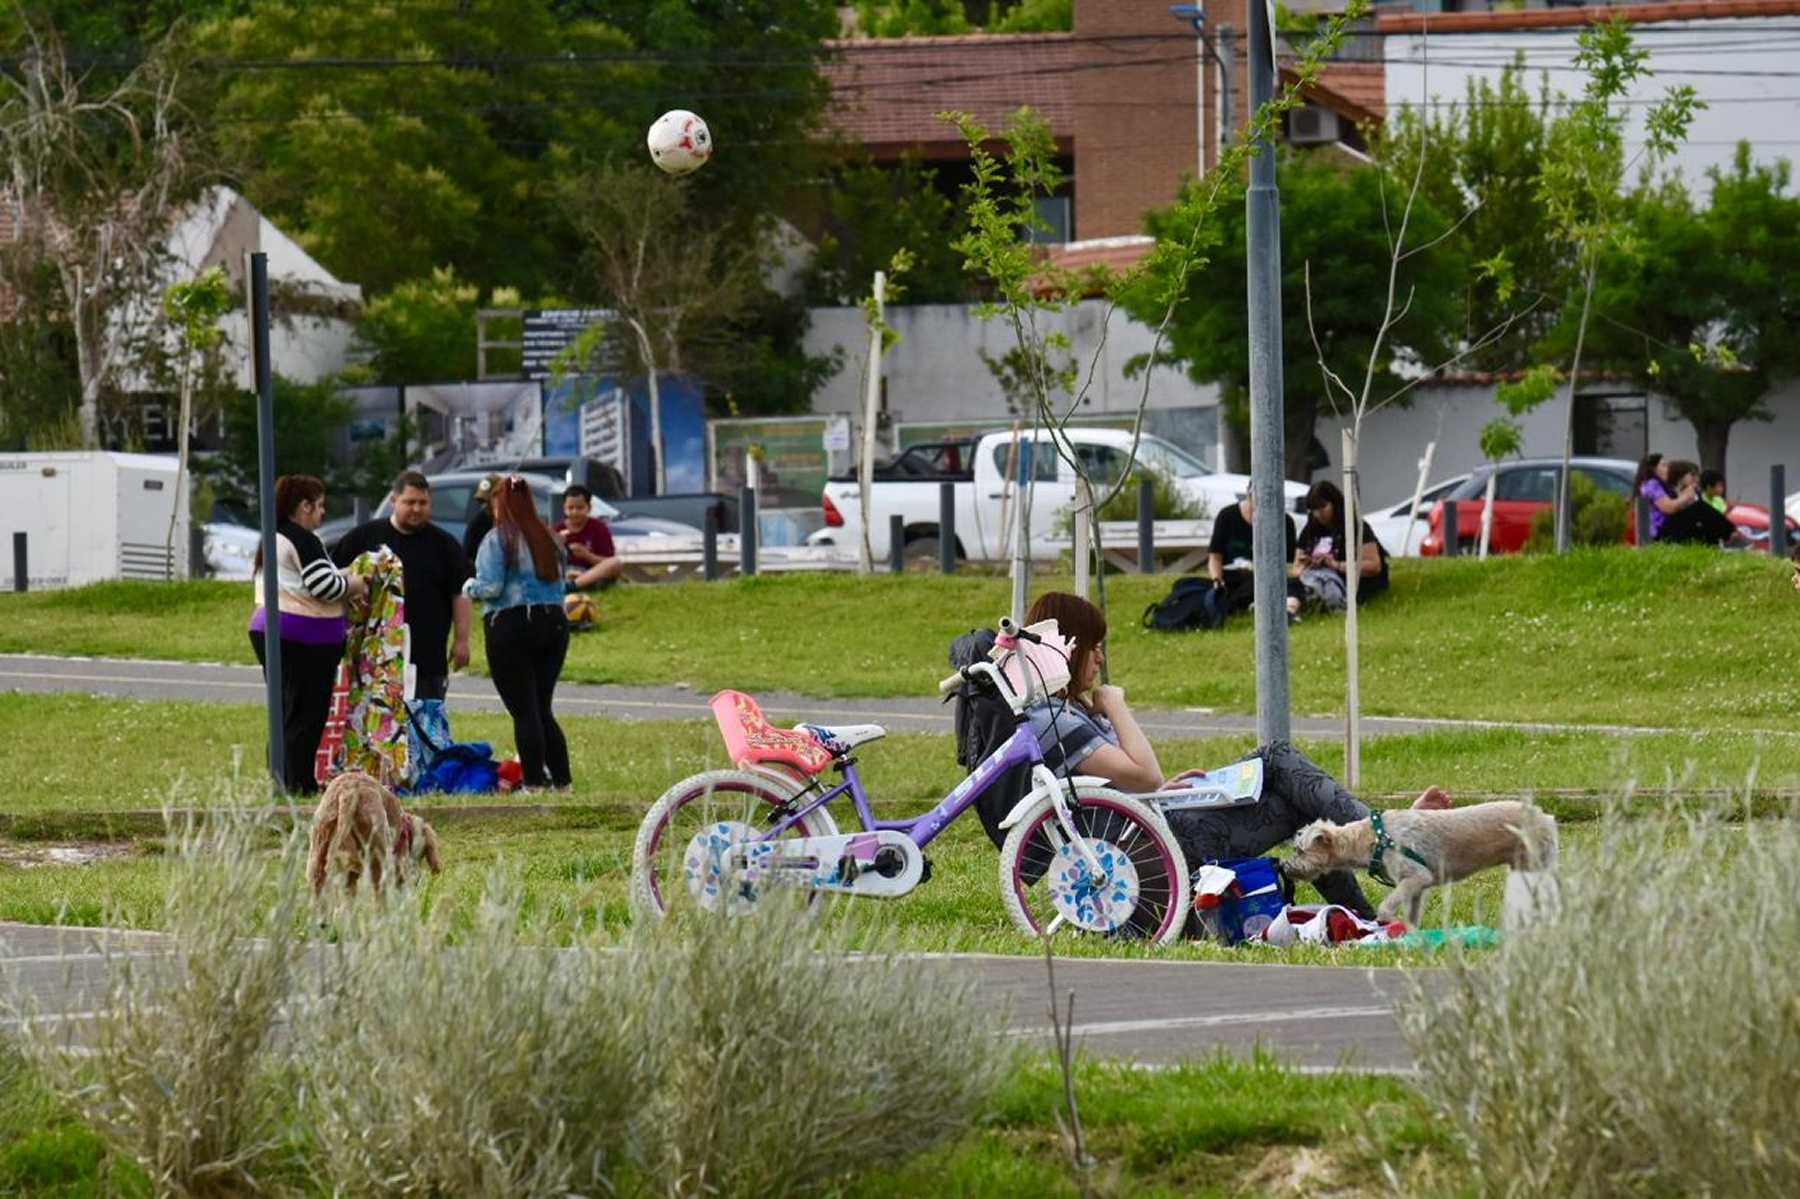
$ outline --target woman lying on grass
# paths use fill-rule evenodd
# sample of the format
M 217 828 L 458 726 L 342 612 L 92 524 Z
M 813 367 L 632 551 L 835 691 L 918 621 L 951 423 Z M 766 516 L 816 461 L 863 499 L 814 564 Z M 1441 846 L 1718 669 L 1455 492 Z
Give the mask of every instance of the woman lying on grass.
M 1205 773 L 1195 769 L 1166 780 L 1153 749 L 1126 702 L 1123 687 L 1096 684 L 1104 658 L 1105 617 L 1094 605 L 1070 593 L 1050 592 L 1039 597 L 1028 613 L 1026 624 L 1054 618 L 1062 635 L 1073 643 L 1069 686 L 1027 712 L 1049 767 L 1099 776 L 1125 792 L 1149 792 Z M 1260 745 L 1243 759 L 1260 758 L 1264 772 L 1260 802 L 1236 808 L 1170 811 L 1166 816 L 1191 869 L 1209 861 L 1257 857 L 1290 838 L 1304 825 L 1321 818 L 1344 824 L 1368 818 L 1371 810 L 1285 740 Z M 1313 883 L 1327 902 L 1338 904 L 1368 919 L 1375 915 L 1352 871 L 1334 871 L 1318 877 Z M 1412 805 L 1424 809 L 1450 807 L 1449 794 L 1432 785 Z

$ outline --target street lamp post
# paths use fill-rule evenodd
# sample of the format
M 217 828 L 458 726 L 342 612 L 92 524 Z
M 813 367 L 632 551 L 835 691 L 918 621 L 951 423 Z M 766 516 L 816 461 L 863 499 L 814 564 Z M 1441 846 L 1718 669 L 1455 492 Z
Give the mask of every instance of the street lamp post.
M 1251 492 L 1255 509 L 1253 527 L 1255 666 L 1258 740 L 1264 743 L 1290 736 L 1290 708 L 1286 600 L 1286 552 L 1285 467 L 1279 200 L 1274 146 L 1265 137 L 1251 156 L 1250 183 L 1246 198 L 1250 392 Z M 1251 113 L 1259 112 L 1275 95 L 1271 7 L 1258 0 L 1247 5 L 1249 101 Z

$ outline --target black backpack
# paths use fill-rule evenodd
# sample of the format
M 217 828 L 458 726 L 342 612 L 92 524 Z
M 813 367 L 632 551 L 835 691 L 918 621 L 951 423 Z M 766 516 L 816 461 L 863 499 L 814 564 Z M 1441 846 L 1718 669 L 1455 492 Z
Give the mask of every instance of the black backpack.
M 1011 710 L 986 679 L 963 684 L 954 695 L 957 762 L 970 771 L 1014 733 L 1018 722 Z M 998 826 L 1016 803 L 1031 789 L 1031 772 L 1029 766 L 1019 766 L 1002 776 L 976 801 L 975 808 L 984 829 L 997 848 L 1003 845 L 1007 832 Z M 954 639 L 949 649 L 949 665 L 958 669 L 989 658 L 997 637 L 992 629 L 980 629 Z
M 1217 628 L 1223 625 L 1228 609 L 1223 591 L 1215 589 L 1210 579 L 1197 576 L 1184 576 L 1176 580 L 1169 593 L 1164 599 L 1147 607 L 1142 618 L 1143 627 L 1154 630 L 1173 631 Z

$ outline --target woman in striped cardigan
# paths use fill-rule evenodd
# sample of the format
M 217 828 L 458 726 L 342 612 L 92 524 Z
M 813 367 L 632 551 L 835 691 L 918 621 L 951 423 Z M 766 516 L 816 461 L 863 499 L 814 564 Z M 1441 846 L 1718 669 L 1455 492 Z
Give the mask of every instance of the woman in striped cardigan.
M 364 580 L 337 569 L 316 533 L 325 515 L 324 485 L 317 477 L 293 474 L 276 480 L 276 554 L 283 703 L 284 789 L 301 795 L 315 791 L 314 758 L 328 717 L 333 686 L 346 641 L 346 598 L 360 598 L 365 588 Z M 266 614 L 263 607 L 262 552 L 259 547 L 253 584 L 255 606 L 248 633 L 258 661 L 267 669 Z

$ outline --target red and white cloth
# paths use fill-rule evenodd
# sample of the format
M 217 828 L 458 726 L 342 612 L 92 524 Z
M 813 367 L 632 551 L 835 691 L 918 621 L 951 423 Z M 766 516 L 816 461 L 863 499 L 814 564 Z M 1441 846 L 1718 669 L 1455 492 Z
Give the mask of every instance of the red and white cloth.
M 1363 919 L 1340 905 L 1293 905 L 1287 906 L 1255 939 L 1271 945 L 1367 943 L 1376 943 L 1394 940 L 1407 932 L 1407 926 L 1401 921 L 1381 922 Z

